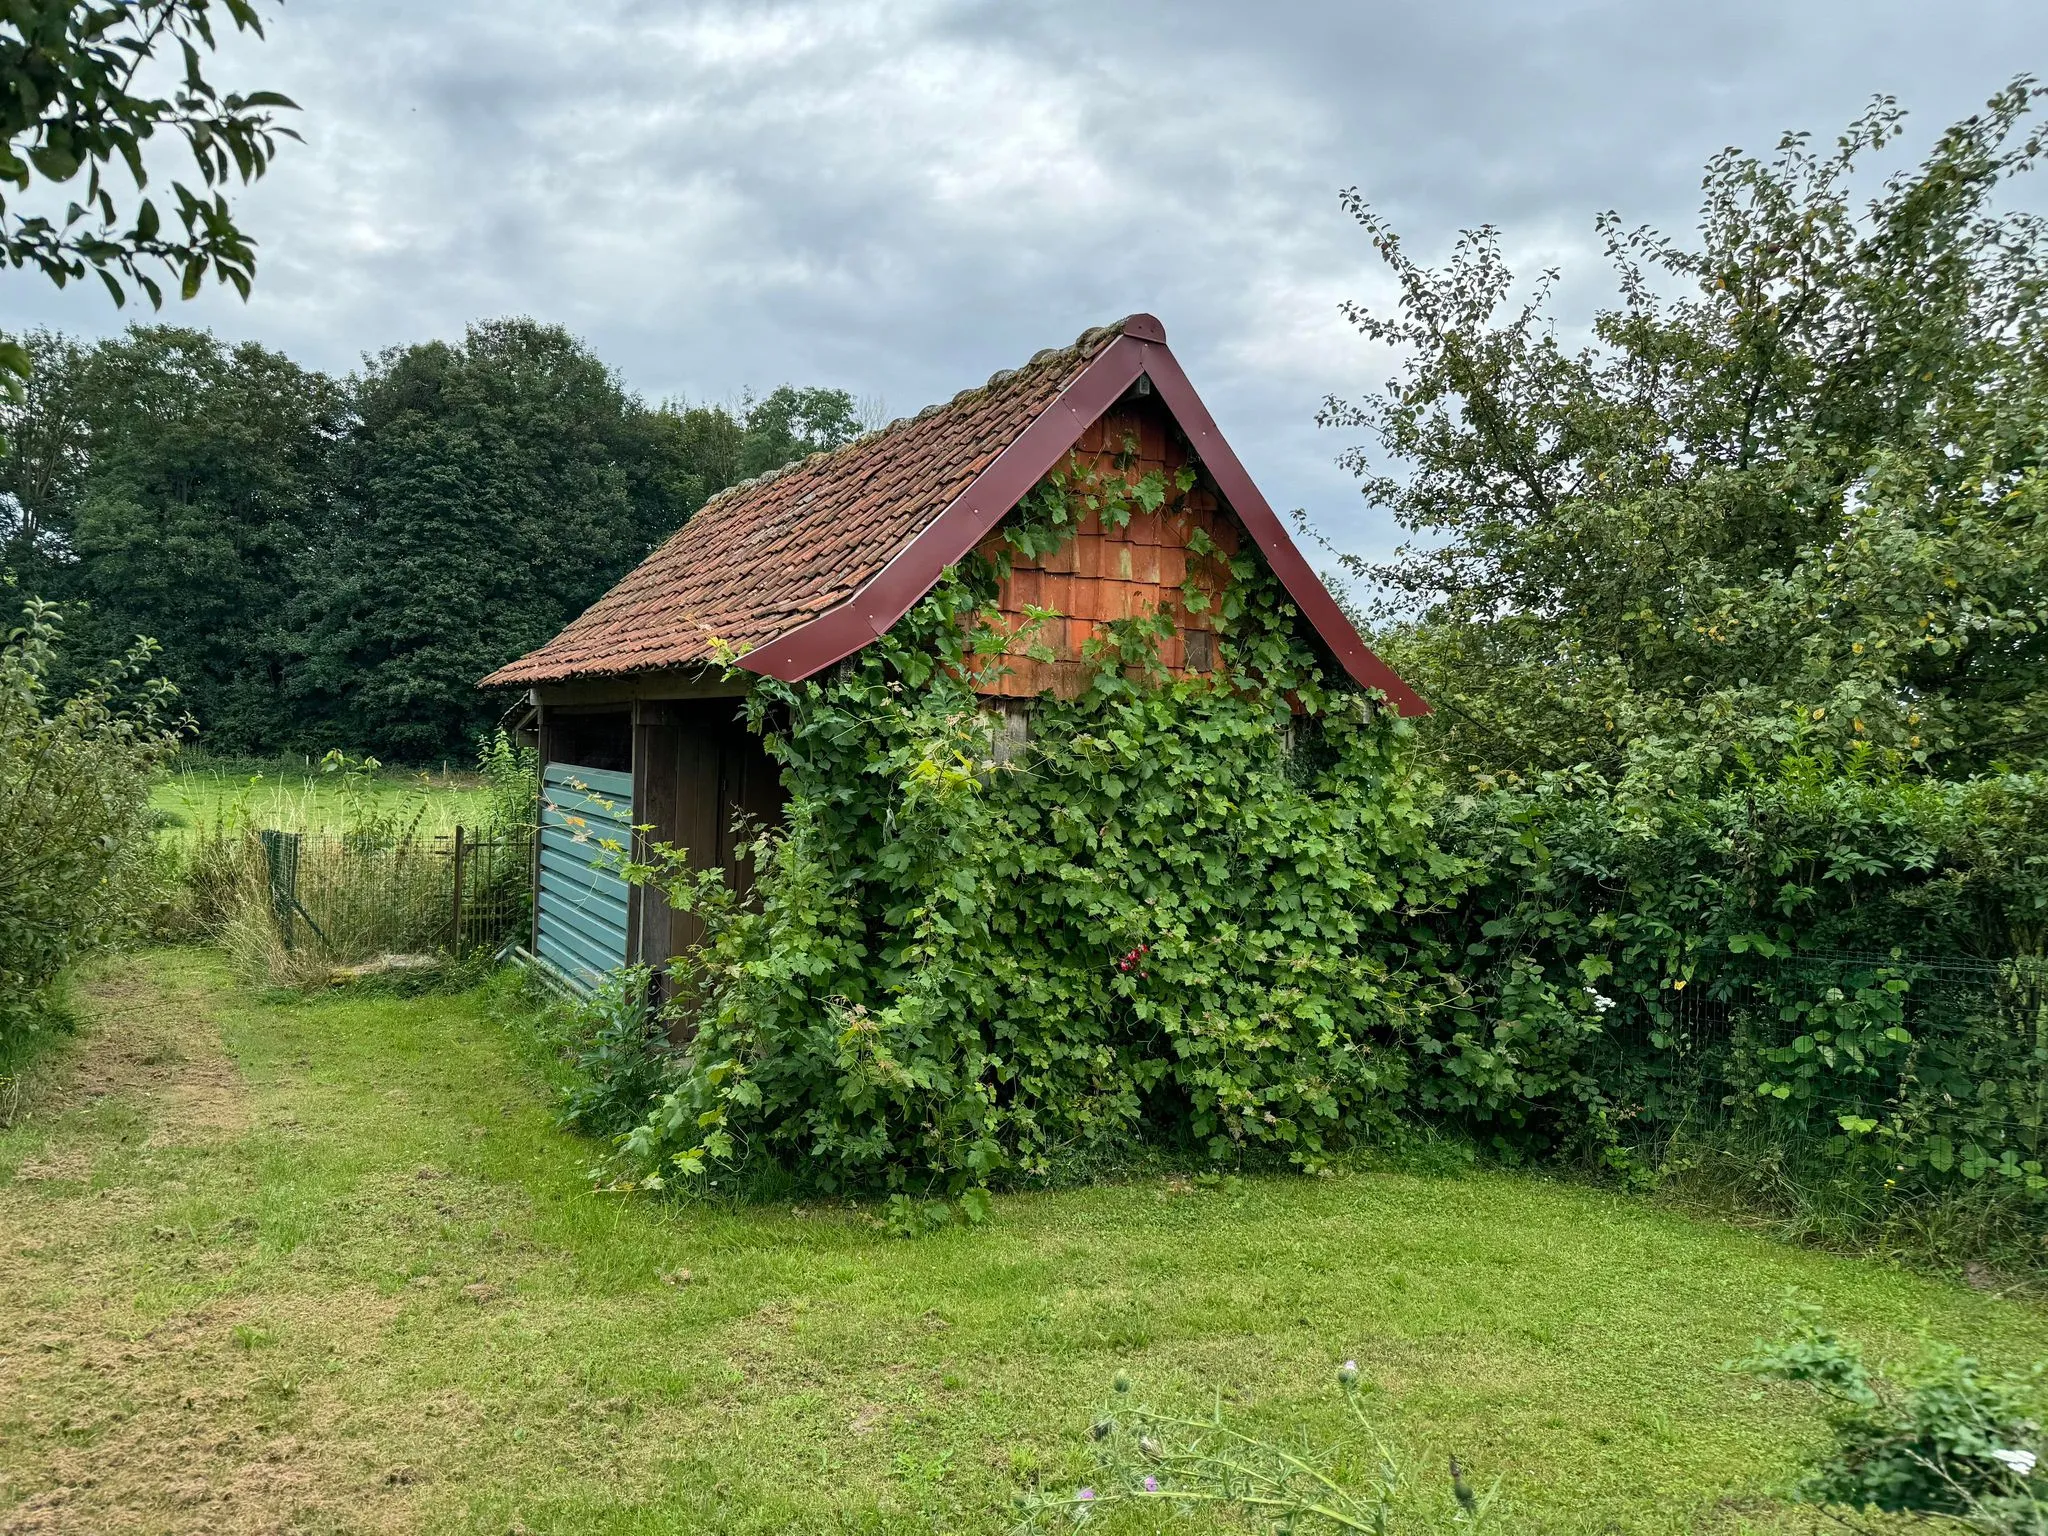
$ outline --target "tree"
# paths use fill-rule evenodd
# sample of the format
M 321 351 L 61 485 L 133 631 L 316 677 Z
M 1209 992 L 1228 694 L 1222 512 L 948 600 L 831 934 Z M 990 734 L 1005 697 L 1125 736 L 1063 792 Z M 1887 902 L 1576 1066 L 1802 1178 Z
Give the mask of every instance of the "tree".
M 750 478 L 817 452 L 838 448 L 860 435 L 862 428 L 854 398 L 845 390 L 782 385 L 759 401 L 748 400 L 743 407 L 744 430 L 739 447 L 738 479 Z
M 853 440 L 863 430 L 855 400 L 846 390 L 784 384 L 759 399 L 743 394 L 736 410 L 724 406 L 669 403 L 639 416 L 631 429 L 650 440 L 636 462 L 660 466 L 672 478 L 650 504 L 671 503 L 693 510 L 718 491 L 814 453 L 833 450 Z M 651 530 L 648 549 L 674 531 L 672 526 Z
M 836 445 L 855 429 L 849 395 L 785 386 L 735 412 L 719 405 L 645 407 L 568 333 L 523 319 L 476 326 L 459 347 L 438 343 L 390 351 L 345 385 L 253 344 L 229 345 L 203 331 L 156 325 L 91 345 L 42 331 L 25 338 L 36 365 L 28 387 L 0 413 L 17 451 L 0 459 L 0 568 L 18 571 L 26 591 L 73 608 L 51 686 L 78 683 L 147 633 L 211 748 L 254 753 L 338 746 L 404 760 L 469 754 L 475 736 L 503 706 L 475 694 L 476 678 L 552 634 L 743 471 Z
M 29 366 L 26 376 L 12 391 L 0 391 L 0 569 L 22 573 L 34 587 L 39 570 L 69 555 L 69 526 L 80 478 L 88 462 L 87 435 L 77 385 L 84 349 L 72 339 L 44 329 L 25 336 L 21 345 Z
M 739 477 L 846 440 L 857 430 L 850 395 L 784 386 L 737 417 L 722 407 L 647 407 L 575 338 L 559 327 L 519 318 L 472 325 L 460 346 L 437 342 L 384 352 L 355 385 L 354 420 L 335 460 L 335 522 L 304 563 L 297 624 L 302 726 L 312 741 L 344 744 L 405 762 L 467 755 L 507 702 L 478 694 L 478 678 L 548 639 L 680 525 L 704 500 Z
M 512 318 L 474 325 L 459 346 L 436 342 L 388 351 L 375 360 L 355 387 L 355 419 L 336 459 L 335 522 L 304 563 L 298 649 L 309 727 L 323 736 L 403 761 L 470 755 L 474 739 L 505 705 L 479 696 L 474 685 L 483 674 L 549 638 L 685 517 L 698 490 L 671 426 L 655 421 L 584 346 L 559 327 Z
M 85 668 L 122 653 L 139 633 L 156 639 L 160 664 L 215 750 L 265 752 L 292 745 L 296 738 L 285 688 L 285 615 L 294 594 L 298 562 L 325 527 L 328 457 L 343 425 L 345 398 L 338 384 L 252 342 L 230 346 L 204 331 L 157 325 L 76 352 L 36 387 L 67 402 L 46 414 L 82 430 L 84 461 L 59 473 L 44 468 L 43 455 L 24 451 L 19 466 L 0 463 L 0 479 L 24 470 L 24 483 L 55 482 L 60 494 L 41 497 L 36 527 L 50 548 L 21 564 L 42 595 L 75 603 L 69 661 Z
M 1953 764 L 2048 737 L 2048 490 L 2040 463 L 2048 435 L 2048 247 L 2039 218 L 2007 208 L 2004 191 L 2043 151 L 2025 121 L 2039 90 L 2023 77 L 1941 136 L 1921 166 L 1892 174 L 1860 210 L 1851 199 L 1857 176 L 1902 133 L 1902 113 L 1883 97 L 1825 153 L 1792 133 L 1769 161 L 1729 149 L 1708 164 L 1699 234 L 1689 246 L 1606 215 L 1597 224 L 1619 276 L 1619 304 L 1596 315 L 1589 345 L 1568 350 L 1547 311 L 1552 272 L 1521 302 L 1492 227 L 1465 234 L 1445 269 L 1422 268 L 1355 191 L 1344 195 L 1400 286 L 1395 314 L 1346 307 L 1361 332 L 1406 353 L 1400 374 L 1375 397 L 1325 403 L 1323 423 L 1368 430 L 1380 451 L 1347 454 L 1370 499 L 1417 537 L 1387 563 L 1345 562 L 1373 582 L 1386 651 L 1439 707 L 1436 742 L 1457 766 L 1536 768 L 1656 759 L 1658 773 L 1804 744 L 1874 743 L 1910 761 Z

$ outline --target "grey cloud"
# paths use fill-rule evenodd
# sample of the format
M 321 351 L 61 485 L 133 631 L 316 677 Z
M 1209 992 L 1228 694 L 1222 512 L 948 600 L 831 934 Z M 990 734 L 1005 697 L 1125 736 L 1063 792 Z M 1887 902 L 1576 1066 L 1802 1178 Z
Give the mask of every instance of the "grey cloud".
M 787 379 L 841 384 L 908 412 L 1100 320 L 1141 308 L 1159 314 L 1212 407 L 1276 505 L 1305 507 L 1340 547 L 1382 552 L 1394 535 L 1330 461 L 1341 444 L 1311 425 L 1321 396 L 1369 387 L 1387 365 L 1343 326 L 1336 301 L 1384 294 L 1369 248 L 1336 210 L 1336 189 L 1358 183 L 1428 255 L 1469 224 L 1497 222 L 1520 262 L 1568 267 L 1562 303 L 1588 309 L 1603 293 L 1589 226 L 1598 209 L 1676 227 L 1690 216 L 1701 162 L 1724 143 L 1766 147 L 1788 125 L 1832 133 L 1876 90 L 1897 93 L 1924 129 L 1966 112 L 2013 73 L 2048 59 L 2048 10 L 2002 0 L 1673 4 L 1245 4 L 1219 0 L 1018 3 L 855 0 L 779 5 L 513 0 L 291 0 L 262 46 L 234 45 L 229 70 L 301 100 L 306 138 L 241 205 L 265 252 L 251 304 L 210 292 L 183 316 L 344 371 L 365 351 L 458 330 L 482 316 L 520 311 L 568 323 L 646 394 L 720 398 Z M 3 320 L 106 332 L 124 323 L 97 294 L 52 295 L 17 273 Z

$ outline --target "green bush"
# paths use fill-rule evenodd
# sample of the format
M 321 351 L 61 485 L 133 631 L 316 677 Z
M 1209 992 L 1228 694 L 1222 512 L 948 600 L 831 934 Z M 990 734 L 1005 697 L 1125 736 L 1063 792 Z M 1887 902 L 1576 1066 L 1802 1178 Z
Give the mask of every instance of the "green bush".
M 1529 1107 L 1517 1125 L 1549 1148 L 1577 1139 L 1624 1161 L 1710 1124 L 1800 1155 L 1804 1179 L 1908 1196 L 1980 1181 L 2004 1182 L 2034 1200 L 2048 1192 L 2048 966 L 2040 958 L 2048 888 L 2048 782 L 2018 773 L 1949 784 L 1882 768 L 1871 754 L 1813 754 L 1689 786 L 1680 775 L 1612 784 L 1590 773 L 1483 776 L 1435 808 L 1443 850 L 1471 871 L 1469 888 L 1444 930 L 1504 1026 L 1555 1030 L 1591 997 L 1603 1020 L 1571 1061 L 1572 1095 Z M 1928 957 L 1975 962 L 1962 973 Z
M 88 680 L 66 698 L 53 697 L 49 681 L 63 638 L 60 614 L 50 605 L 30 599 L 18 624 L 0 636 L 0 1035 L 31 1028 L 43 990 L 65 965 L 89 948 L 130 930 L 150 897 L 153 864 L 148 797 L 152 777 L 175 750 L 179 731 L 171 715 L 175 690 L 146 676 L 155 648 L 140 642 L 119 664 Z
M 1833 1442 L 1798 1488 L 1799 1498 L 1824 1508 L 1946 1516 L 1988 1536 L 2039 1536 L 2048 1531 L 2048 1475 L 2038 1411 L 2041 1369 L 2024 1379 L 1993 1375 L 1957 1350 L 1926 1342 L 1921 1357 L 1890 1372 L 1870 1369 L 1858 1348 L 1821 1325 L 1816 1308 L 1800 1307 L 1790 1336 L 1759 1349 L 1741 1368 L 1762 1376 L 1811 1384 L 1825 1399 Z
M 671 1053 L 664 1033 L 648 1003 L 649 971 L 643 967 L 630 967 L 610 975 L 592 996 L 565 1009 L 556 1033 L 561 1061 L 569 1070 L 561 1092 L 560 1123 L 597 1136 L 612 1136 L 633 1127 L 667 1080 Z

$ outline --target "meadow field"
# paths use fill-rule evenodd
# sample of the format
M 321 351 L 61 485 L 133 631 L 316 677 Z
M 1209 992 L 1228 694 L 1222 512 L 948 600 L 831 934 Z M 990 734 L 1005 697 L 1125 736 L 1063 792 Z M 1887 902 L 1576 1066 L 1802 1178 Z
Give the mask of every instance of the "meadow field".
M 246 764 L 209 761 L 176 764 L 152 788 L 149 805 L 163 831 L 176 835 L 266 828 L 313 833 L 338 831 L 366 811 L 431 835 L 449 832 L 457 823 L 472 824 L 482 816 L 483 783 L 476 774 L 444 770 L 388 770 L 347 776 L 322 770 L 318 758 L 297 763 L 285 760 Z

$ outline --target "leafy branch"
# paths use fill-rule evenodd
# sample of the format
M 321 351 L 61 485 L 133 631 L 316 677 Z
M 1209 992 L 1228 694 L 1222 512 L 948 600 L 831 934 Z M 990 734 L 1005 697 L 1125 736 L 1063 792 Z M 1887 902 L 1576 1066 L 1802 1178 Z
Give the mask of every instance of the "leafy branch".
M 216 50 L 215 14 L 223 9 L 237 30 L 263 35 L 255 0 L 10 0 L 0 11 L 0 181 L 16 190 L 0 196 L 0 258 L 16 269 L 34 265 L 60 287 L 96 273 L 118 306 L 127 300 L 123 277 L 161 308 L 164 289 L 151 269 L 164 269 L 184 299 L 196 296 L 208 272 L 247 298 L 255 266 L 254 242 L 236 223 L 222 187 L 255 181 L 269 168 L 281 139 L 299 136 L 276 117 L 296 104 L 277 92 L 224 93 L 205 76 L 203 55 Z M 143 149 L 160 132 L 182 137 L 197 171 L 196 183 L 174 179 L 166 207 L 149 195 Z M 59 218 L 22 210 L 22 194 L 71 182 L 83 171 L 86 185 Z M 147 63 L 173 48 L 183 68 L 165 94 L 146 94 L 138 82 Z M 126 167 L 134 188 L 134 199 L 117 199 L 110 174 L 117 161 Z M 26 358 L 9 344 L 0 366 L 24 377 Z

